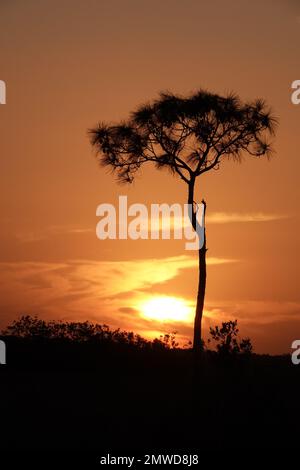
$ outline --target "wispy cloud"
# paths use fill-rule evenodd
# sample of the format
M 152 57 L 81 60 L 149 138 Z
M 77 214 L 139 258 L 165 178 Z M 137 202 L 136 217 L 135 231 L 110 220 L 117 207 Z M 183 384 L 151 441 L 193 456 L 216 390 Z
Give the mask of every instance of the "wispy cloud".
M 279 220 L 287 218 L 288 216 L 277 214 L 272 214 L 260 212 L 254 213 L 235 213 L 217 212 L 212 213 L 207 216 L 207 222 L 215 224 L 234 223 L 257 222 L 265 222 Z
M 226 321 L 229 319 L 235 318 L 243 323 L 259 325 L 261 326 L 276 322 L 291 320 L 298 318 L 300 319 L 300 302 L 296 301 L 275 301 L 265 299 L 267 300 L 250 300 L 236 301 L 208 302 L 206 306 L 206 317 L 210 320 Z
M 15 315 L 25 311 L 50 316 L 79 316 L 87 318 L 96 317 L 98 321 L 106 321 L 118 325 L 119 320 L 118 313 L 120 308 L 132 308 L 135 304 L 134 300 L 144 295 L 149 295 L 149 289 L 153 288 L 175 278 L 185 269 L 197 268 L 198 263 L 196 257 L 184 255 L 155 259 L 144 259 L 131 261 L 107 261 L 73 260 L 61 263 L 22 262 L 20 263 L 0 263 L 0 294 L 1 302 L 0 306 L 2 311 L 10 312 Z M 236 260 L 220 258 L 208 258 L 208 264 L 215 265 L 234 262 Z
M 212 212 L 206 215 L 206 222 L 210 224 L 242 223 L 261 222 L 266 222 L 280 220 L 288 218 L 290 216 L 280 214 L 259 212 L 249 213 Z M 172 229 L 179 228 L 190 227 L 191 223 L 187 215 L 182 212 L 181 216 L 176 214 L 166 215 L 163 218 L 158 216 L 146 218 L 142 217 L 140 219 L 146 225 L 146 231 L 151 229 L 153 233 L 160 232 L 164 232 L 168 233 L 169 228 Z
M 123 261 L 107 261 L 73 260 L 61 263 L 21 262 L 11 263 L 0 263 L 0 296 L 1 328 L 23 313 L 36 314 L 45 318 L 53 318 L 71 320 L 91 320 L 135 331 L 146 336 L 153 336 L 177 330 L 182 344 L 192 337 L 194 298 L 184 298 L 192 313 L 183 321 L 167 321 L 163 322 L 143 317 L 139 309 L 140 302 L 162 294 L 158 288 L 163 282 L 166 288 L 165 295 L 174 295 L 174 291 L 168 291 L 168 283 L 181 275 L 184 270 L 197 269 L 197 257 L 184 255 L 164 258 Z M 300 302 L 263 300 L 217 301 L 207 298 L 204 315 L 204 329 L 206 337 L 209 327 L 233 319 L 238 319 L 242 334 L 256 338 L 261 351 L 266 351 L 267 346 L 271 352 L 280 352 L 289 349 L 289 338 L 293 336 L 293 325 L 300 327 Z M 216 266 L 237 261 L 232 259 L 208 258 L 208 263 Z M 266 345 L 265 329 L 279 339 L 277 343 Z M 281 340 L 282 324 L 286 330 Z
M 55 225 L 32 231 L 21 231 L 16 234 L 17 240 L 22 243 L 32 243 L 53 238 L 53 237 L 68 234 L 79 234 L 92 233 L 96 231 L 90 228 L 71 226 L 73 225 Z
M 16 234 L 17 240 L 22 243 L 33 243 L 59 236 L 68 235 L 77 235 L 91 233 L 96 233 L 96 228 L 97 220 L 95 220 L 95 227 L 83 227 L 72 225 L 54 225 L 33 231 L 21 231 Z M 207 223 L 212 224 L 242 223 L 261 222 L 267 222 L 285 219 L 290 216 L 260 212 L 252 213 L 239 213 L 219 212 L 207 213 L 206 219 Z M 164 216 L 163 224 L 161 218 L 157 217 L 150 219 L 141 218 L 146 224 L 146 230 L 149 234 L 149 239 L 151 229 L 153 234 L 160 233 L 168 234 L 170 230 L 181 228 L 190 227 L 190 222 L 188 217 L 180 217 L 171 215 L 168 217 Z M 116 220 L 117 227 L 122 227 L 123 224 Z M 134 218 L 129 216 L 129 222 Z

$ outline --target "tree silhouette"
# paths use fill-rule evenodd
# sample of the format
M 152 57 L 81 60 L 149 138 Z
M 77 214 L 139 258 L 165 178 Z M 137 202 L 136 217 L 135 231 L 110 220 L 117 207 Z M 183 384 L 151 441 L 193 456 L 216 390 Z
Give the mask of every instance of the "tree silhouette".
M 195 181 L 200 175 L 219 167 L 221 160 L 227 157 L 239 160 L 244 152 L 256 157 L 270 154 L 271 150 L 268 139 L 274 132 L 276 121 L 262 99 L 244 104 L 234 93 L 224 97 L 201 90 L 188 97 L 182 97 L 169 92 L 161 93 L 158 99 L 153 102 L 139 107 L 131 115 L 128 121 L 115 125 L 99 124 L 97 128 L 91 130 L 91 143 L 96 149 L 100 164 L 111 167 L 116 173 L 120 182 L 132 182 L 136 173 L 144 163 L 152 162 L 157 169 L 167 169 L 180 178 L 187 186 L 187 201 L 191 208 L 191 221 L 193 229 L 197 231 L 197 206 L 194 201 Z M 206 285 L 206 237 L 204 228 L 204 244 L 199 250 L 199 278 L 194 327 L 194 350 L 202 348 L 201 327 Z M 207 204 L 202 200 L 204 207 L 204 219 Z
M 244 338 L 240 339 L 238 338 L 239 330 L 237 324 L 237 320 L 233 321 L 223 322 L 221 327 L 218 326 L 214 327 L 210 327 L 210 333 L 212 340 L 216 343 L 216 347 L 219 354 L 223 356 L 232 356 L 238 354 L 248 354 L 248 355 L 252 353 L 253 347 L 250 338 Z

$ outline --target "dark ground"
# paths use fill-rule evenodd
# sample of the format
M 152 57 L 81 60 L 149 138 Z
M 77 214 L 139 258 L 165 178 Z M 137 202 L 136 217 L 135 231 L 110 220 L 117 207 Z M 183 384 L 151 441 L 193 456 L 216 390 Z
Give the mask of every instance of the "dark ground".
M 125 451 L 145 452 L 187 449 L 191 450 L 237 448 L 251 449 L 255 448 L 272 449 L 298 447 L 297 427 L 300 419 L 300 367 L 292 364 L 289 356 L 274 357 L 253 355 L 249 358 L 222 360 L 212 353 L 206 355 L 196 364 L 191 350 L 139 350 L 123 345 L 105 345 L 49 340 L 38 340 L 15 338 L 5 338 L 7 346 L 7 365 L 0 365 L 1 395 L 0 407 L 1 419 L 1 449 L 22 450 L 97 450 L 102 452 Z

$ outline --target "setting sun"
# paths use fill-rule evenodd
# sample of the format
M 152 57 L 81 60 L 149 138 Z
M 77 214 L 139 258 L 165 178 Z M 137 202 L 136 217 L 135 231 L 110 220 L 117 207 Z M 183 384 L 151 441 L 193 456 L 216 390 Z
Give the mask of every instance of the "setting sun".
M 150 298 L 140 304 L 139 309 L 143 317 L 160 321 L 189 321 L 192 317 L 193 312 L 191 307 L 185 300 L 180 298 L 163 296 L 158 297 Z

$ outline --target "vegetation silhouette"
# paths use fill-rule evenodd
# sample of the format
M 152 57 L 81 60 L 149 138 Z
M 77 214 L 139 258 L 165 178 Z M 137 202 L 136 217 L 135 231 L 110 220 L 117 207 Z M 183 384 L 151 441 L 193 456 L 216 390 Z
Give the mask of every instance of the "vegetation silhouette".
M 259 157 L 272 154 L 268 136 L 274 135 L 276 120 L 264 101 L 259 99 L 252 102 L 243 103 L 235 93 L 222 96 L 201 90 L 187 97 L 182 97 L 169 92 L 161 93 L 159 98 L 153 102 L 140 106 L 131 115 L 128 121 L 110 125 L 103 122 L 90 131 L 92 146 L 96 148 L 100 164 L 112 168 L 120 182 L 131 183 L 139 169 L 146 163 L 153 163 L 157 169 L 166 169 L 179 178 L 187 185 L 187 201 L 191 209 L 190 219 L 193 229 L 199 234 L 197 216 L 197 204 L 194 199 L 195 185 L 198 177 L 212 170 L 217 170 L 224 157 L 239 161 L 244 154 Z M 201 329 L 206 287 L 206 243 L 205 222 L 206 202 L 202 200 L 204 207 L 203 221 L 204 227 L 204 244 L 198 251 L 199 261 L 199 275 L 194 327 L 193 345 L 195 350 L 201 350 L 203 346 Z
M 46 321 L 36 316 L 24 315 L 17 320 L 15 320 L 2 331 L 2 336 L 16 338 L 29 339 L 33 341 L 54 341 L 79 344 L 86 343 L 102 345 L 106 344 L 129 347 L 139 350 L 152 350 L 163 351 L 171 349 L 180 349 L 176 337 L 177 332 L 167 333 L 151 340 L 143 338 L 141 335 L 118 329 L 112 330 L 108 325 L 104 324 L 93 323 L 88 321 L 80 322 L 66 322 L 55 320 Z M 237 320 L 233 321 L 223 322 L 221 326 L 210 327 L 210 334 L 213 339 L 208 339 L 208 344 L 212 341 L 216 343 L 216 350 L 219 355 L 234 356 L 238 354 L 251 354 L 253 349 L 250 338 L 238 339 L 239 330 L 237 326 Z M 187 349 L 191 343 L 187 343 L 182 349 Z M 205 346 L 204 342 L 204 347 L 208 353 L 209 351 Z
M 241 353 L 248 355 L 252 353 L 253 347 L 250 338 L 245 338 L 239 339 L 238 336 L 239 330 L 237 326 L 237 320 L 233 321 L 223 322 L 221 327 L 218 326 L 214 327 L 210 327 L 210 333 L 212 340 L 216 343 L 216 347 L 219 354 L 223 356 L 234 356 Z M 208 341 L 211 342 L 210 338 Z
M 69 343 L 83 343 L 106 344 L 126 346 L 139 350 L 143 349 L 156 350 L 174 349 L 178 347 L 178 343 L 176 340 L 176 332 L 165 334 L 152 340 L 148 340 L 133 332 L 123 331 L 120 328 L 113 330 L 106 324 L 103 325 L 87 321 L 81 322 L 66 322 L 55 320 L 46 321 L 35 316 L 23 315 L 17 320 L 15 320 L 2 331 L 2 335 L 6 337 L 29 339 L 36 341 L 40 340 L 45 341 L 51 340 Z

